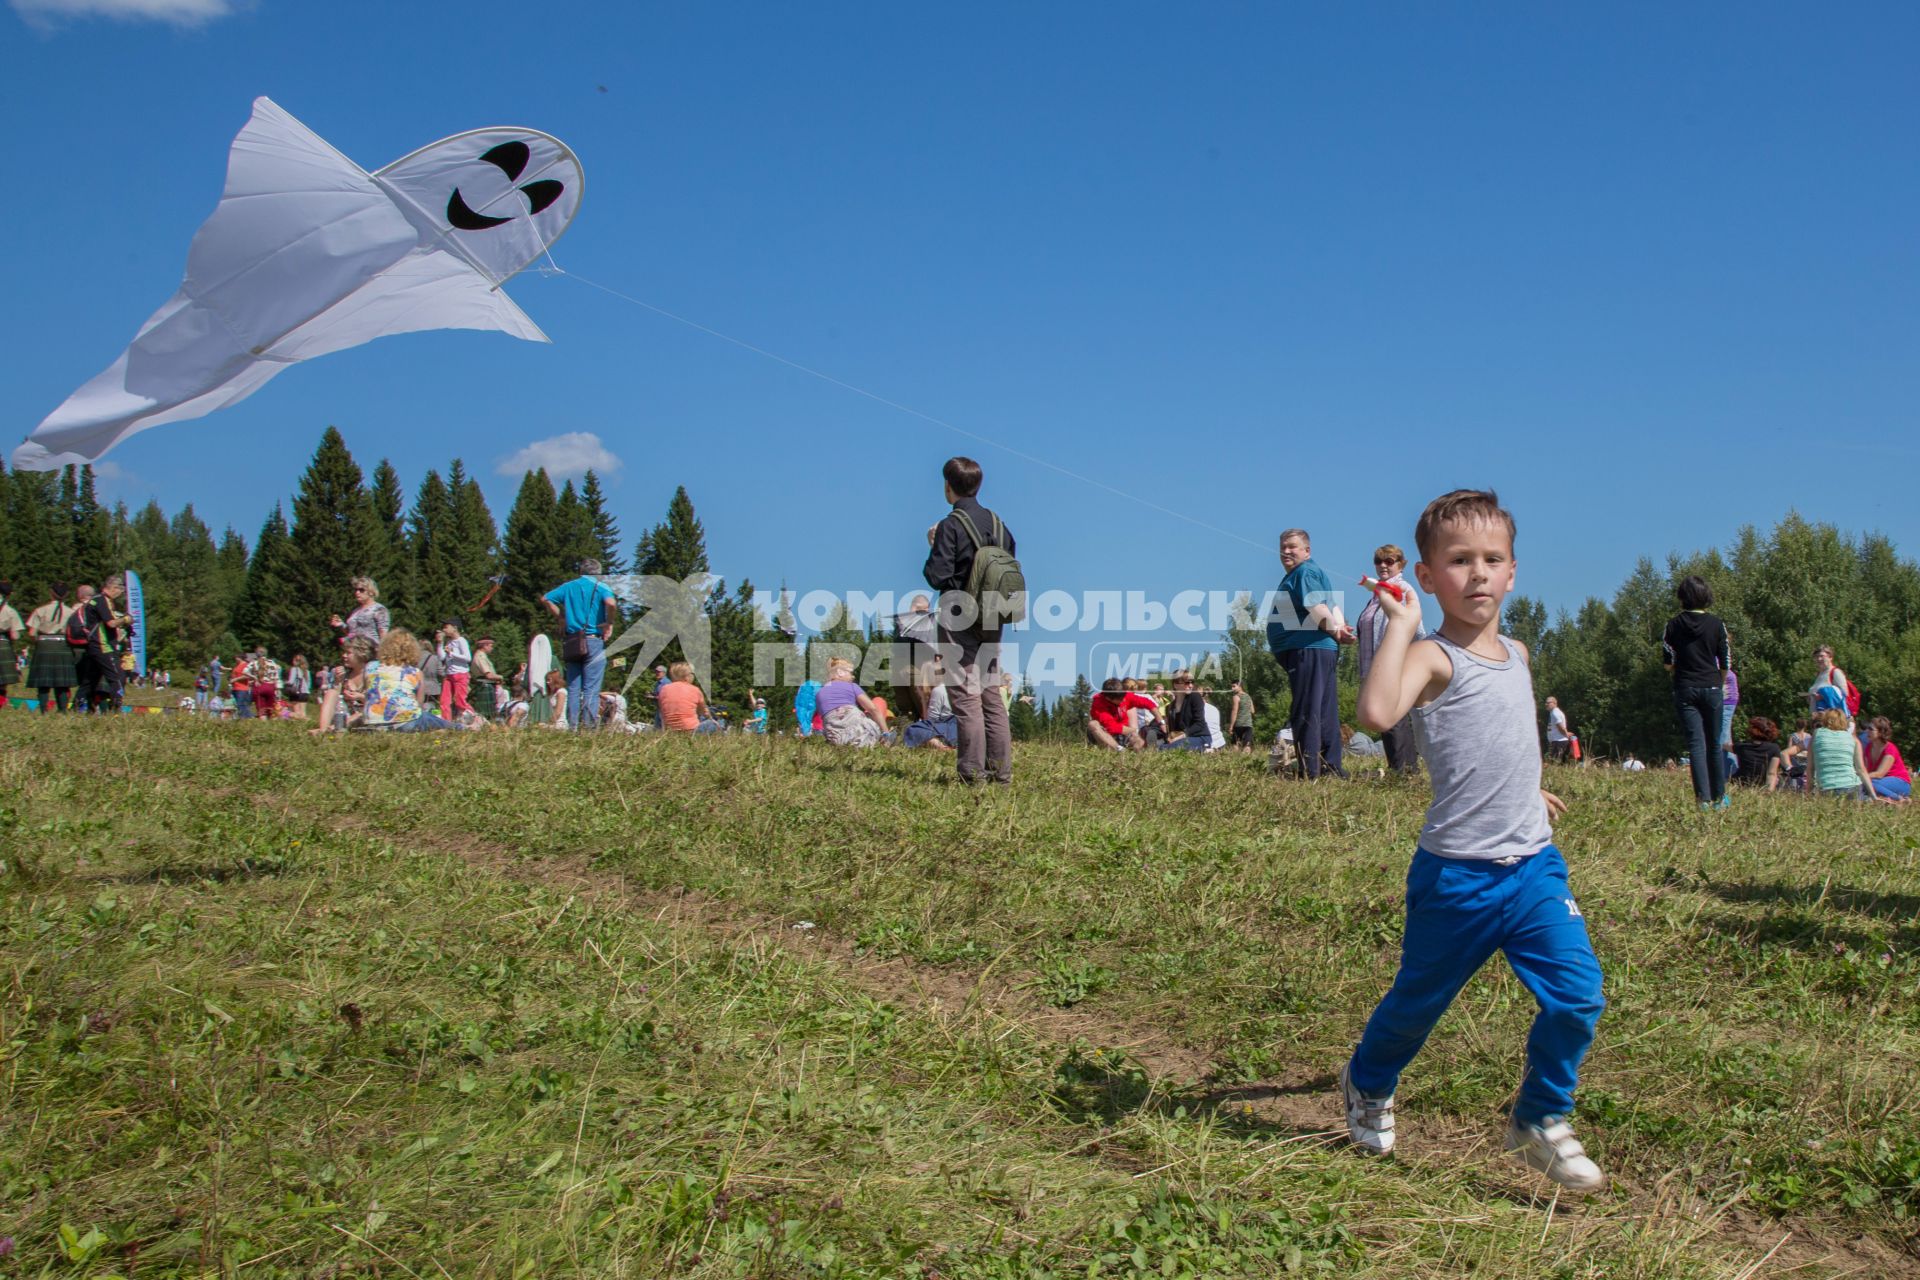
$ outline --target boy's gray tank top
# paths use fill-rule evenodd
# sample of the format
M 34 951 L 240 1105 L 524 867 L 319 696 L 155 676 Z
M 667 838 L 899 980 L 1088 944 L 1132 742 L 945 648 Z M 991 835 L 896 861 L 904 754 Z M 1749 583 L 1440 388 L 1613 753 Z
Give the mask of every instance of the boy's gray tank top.
M 1505 662 L 1490 662 L 1434 632 L 1427 637 L 1440 645 L 1453 665 L 1447 689 L 1427 705 L 1411 712 L 1419 750 L 1429 772 L 1433 794 L 1419 846 L 1437 856 L 1463 860 L 1491 860 L 1530 856 L 1551 843 L 1552 833 L 1541 792 L 1541 757 L 1530 672 L 1516 645 L 1505 636 L 1499 637 L 1508 655 Z

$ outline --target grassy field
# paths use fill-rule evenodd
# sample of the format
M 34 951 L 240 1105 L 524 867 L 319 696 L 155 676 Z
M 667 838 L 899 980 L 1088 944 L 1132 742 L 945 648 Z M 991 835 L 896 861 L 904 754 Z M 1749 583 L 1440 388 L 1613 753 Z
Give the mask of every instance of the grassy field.
M 1498 1150 L 1531 1002 L 1498 961 L 1471 985 L 1403 1082 L 1400 1151 L 1368 1161 L 1341 1145 L 1332 1076 L 1396 961 L 1400 885 L 1425 802 L 1423 785 L 1386 781 L 1312 787 L 1270 780 L 1256 757 L 1137 757 L 1033 747 L 1011 791 L 963 790 L 930 753 L 843 753 L 802 741 L 578 739 L 535 733 L 312 741 L 289 725 L 134 716 L 90 723 L 0 711 L 0 911 L 3 923 L 0 1275 L 929 1277 L 1286 1275 L 1631 1277 L 1920 1276 L 1920 812 L 1745 796 L 1730 814 L 1696 815 L 1681 777 L 1556 771 L 1550 783 L 1574 805 L 1558 834 L 1608 977 L 1609 1009 L 1586 1073 L 1579 1128 L 1616 1185 L 1583 1203 L 1563 1198 Z

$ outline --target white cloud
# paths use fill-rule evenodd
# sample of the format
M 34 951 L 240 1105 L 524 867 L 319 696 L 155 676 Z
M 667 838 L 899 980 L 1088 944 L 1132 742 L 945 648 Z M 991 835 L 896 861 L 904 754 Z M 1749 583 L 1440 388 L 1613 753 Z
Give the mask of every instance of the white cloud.
M 119 488 L 126 488 L 138 485 L 141 481 L 137 475 L 111 460 L 93 463 L 93 472 L 98 483 Z
M 590 469 L 605 475 L 622 467 L 622 460 L 606 448 L 597 434 L 586 432 L 569 432 L 529 444 L 501 461 L 495 469 L 498 475 L 515 478 L 528 471 L 544 468 L 550 477 L 555 479 L 578 476 Z
M 234 0 L 11 0 L 13 8 L 28 22 L 43 26 L 65 19 L 93 18 L 100 17 L 125 21 L 156 21 L 182 26 L 197 26 L 234 13 L 241 6 Z

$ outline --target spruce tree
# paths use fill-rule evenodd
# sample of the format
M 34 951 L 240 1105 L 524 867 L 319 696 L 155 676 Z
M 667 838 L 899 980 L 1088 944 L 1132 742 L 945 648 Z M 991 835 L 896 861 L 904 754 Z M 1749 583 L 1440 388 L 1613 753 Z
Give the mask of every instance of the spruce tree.
M 685 488 L 680 486 L 671 500 L 666 519 L 643 534 L 636 544 L 633 568 L 637 573 L 669 577 L 678 583 L 710 569 L 704 538 L 704 531 Z
M 744 714 L 746 693 L 754 686 L 754 646 L 762 628 L 753 605 L 753 585 L 744 579 L 736 592 L 726 592 L 724 583 L 717 584 L 708 601 L 706 613 L 709 621 L 712 671 L 696 673 L 710 682 L 710 691 L 715 700 L 730 711 Z
M 333 637 L 329 617 L 345 613 L 351 604 L 350 583 L 355 576 L 370 575 L 381 554 L 383 535 L 361 471 L 336 428 L 329 426 L 300 482 L 294 501 L 288 554 L 281 575 L 288 597 L 277 606 L 284 609 L 284 637 L 291 644 L 323 651 Z
M 1016 696 L 1009 709 L 1009 728 L 1011 736 L 1018 741 L 1033 741 L 1042 736 L 1046 728 L 1034 701 L 1032 685 L 1023 677 L 1018 687 Z
M 163 631 L 156 620 L 150 619 L 150 665 L 190 672 L 197 669 L 211 654 L 227 627 L 227 617 L 218 602 L 217 552 L 208 528 L 197 516 L 190 502 L 170 521 L 168 554 L 157 566 L 167 598 L 166 627 Z
M 478 481 L 467 475 L 461 460 L 456 458 L 451 465 L 448 485 L 451 503 L 450 534 L 445 544 L 447 572 L 454 591 L 453 610 L 445 617 L 463 616 L 469 627 L 481 626 L 494 612 L 491 606 L 481 611 L 476 606 L 489 595 L 492 578 L 500 572 L 499 535 Z
M 1085 672 L 1079 672 L 1069 693 L 1055 703 L 1050 717 L 1051 727 L 1056 737 L 1070 741 L 1084 734 L 1084 728 L 1089 716 L 1094 689 Z
M 12 581 L 17 576 L 19 567 L 12 534 L 11 499 L 11 477 L 6 467 L 4 457 L 0 455 L 0 580 Z M 18 597 L 20 602 L 24 602 L 25 597 Z M 18 596 L 17 583 L 14 590 Z
M 554 489 L 544 469 L 527 472 L 507 518 L 503 542 L 505 583 L 497 598 L 502 616 L 524 628 L 528 636 L 547 630 L 550 617 L 542 602 L 546 592 L 575 575 L 564 559 L 564 535 Z
M 403 513 L 405 500 L 399 476 L 388 459 L 382 459 L 373 472 L 370 497 L 381 534 L 381 545 L 377 561 L 371 568 L 370 575 L 380 584 L 382 601 L 396 618 L 410 612 L 412 601 L 412 563 Z
M 447 487 L 437 470 L 429 469 L 420 486 L 409 519 L 412 552 L 413 608 L 406 618 L 415 630 L 432 627 L 445 620 L 458 592 L 452 581 L 449 552 L 453 534 L 453 502 Z
M 117 569 L 126 567 L 115 563 L 110 516 L 98 503 L 94 470 L 88 463 L 79 469 L 77 488 L 71 514 L 73 559 L 76 574 L 84 581 L 98 583 Z
M 71 560 L 70 522 L 58 504 L 57 479 L 49 472 L 15 471 L 11 474 L 6 496 L 15 561 L 12 571 L 17 595 L 37 607 L 52 582 L 77 583 Z
M 220 629 L 223 636 L 230 632 L 230 619 L 243 591 L 250 557 L 247 545 L 242 537 L 229 525 L 225 530 L 217 548 L 214 571 L 214 590 L 221 623 Z
M 263 525 L 252 552 L 240 597 L 232 613 L 230 628 L 237 640 L 244 646 L 264 645 L 283 655 L 302 645 L 300 641 L 282 630 L 288 616 L 282 605 L 287 589 L 285 573 L 290 541 L 289 529 L 281 506 L 278 502 Z
M 616 520 L 608 509 L 598 476 L 594 470 L 590 469 L 585 472 L 580 496 L 589 516 L 595 550 L 594 554 L 602 563 L 605 574 L 625 573 L 625 563 L 620 550 L 620 532 Z
M 599 559 L 599 548 L 595 533 L 592 513 L 568 480 L 563 486 L 557 501 L 558 525 L 562 532 L 563 557 L 571 564 L 587 558 Z

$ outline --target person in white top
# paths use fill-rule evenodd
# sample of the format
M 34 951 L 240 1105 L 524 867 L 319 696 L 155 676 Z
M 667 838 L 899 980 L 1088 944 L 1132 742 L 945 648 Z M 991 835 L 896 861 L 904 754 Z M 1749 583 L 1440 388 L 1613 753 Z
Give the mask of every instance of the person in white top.
M 1570 751 L 1571 739 L 1566 714 L 1559 706 L 1555 697 L 1549 696 L 1545 703 L 1548 712 L 1547 745 L 1549 758 L 1556 762 L 1566 762 Z
M 1227 745 L 1227 738 L 1224 732 L 1220 710 L 1210 699 L 1204 702 L 1203 711 L 1206 725 L 1211 739 L 1210 750 L 1219 751 Z
M 1619 767 L 1624 771 L 1634 773 L 1645 771 L 1646 765 L 1635 756 L 1633 752 L 1628 752 Z
M 471 647 L 462 635 L 458 620 L 448 620 L 438 632 L 436 651 L 442 664 L 442 682 L 440 694 L 440 715 L 442 719 L 454 720 L 457 714 L 472 710 L 468 698 L 472 659 Z
M 1836 707 L 1848 715 L 1850 732 L 1853 718 L 1846 696 L 1850 681 L 1846 673 L 1835 664 L 1833 648 L 1822 644 L 1814 650 L 1817 674 L 1807 693 L 1809 705 L 1816 712 L 1822 709 L 1823 698 L 1827 706 Z M 1823 692 L 1831 689 L 1838 692 Z

